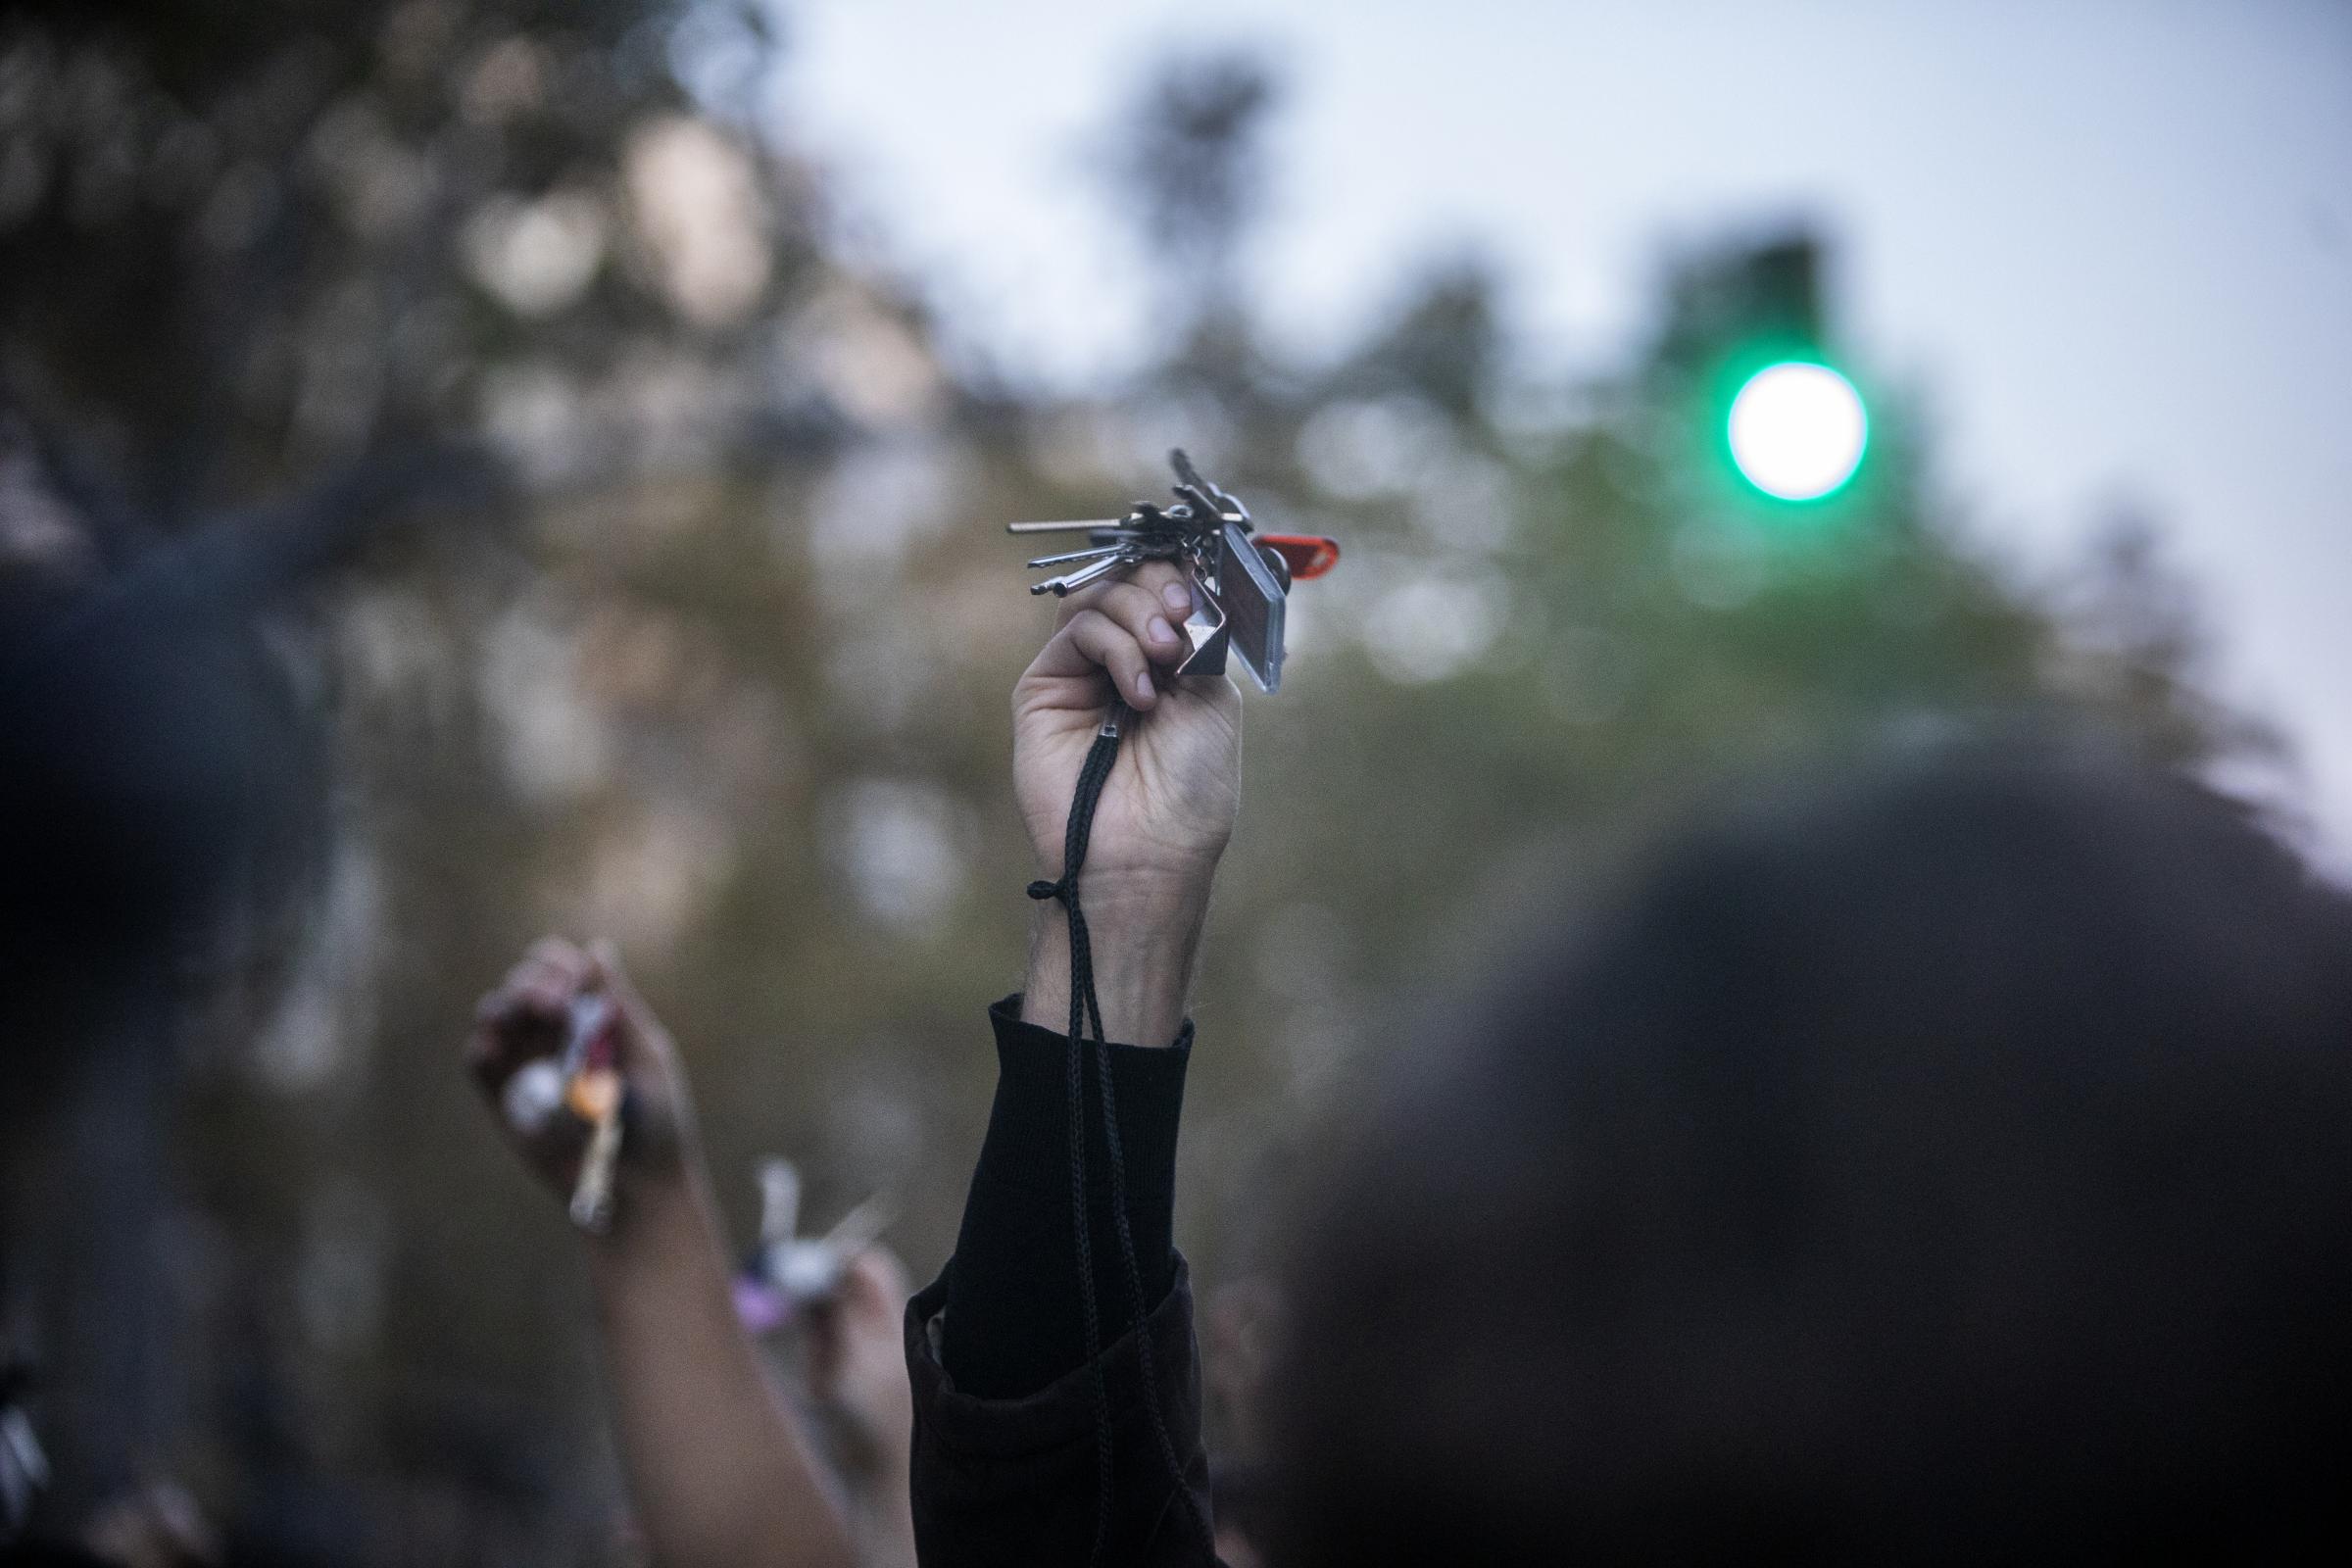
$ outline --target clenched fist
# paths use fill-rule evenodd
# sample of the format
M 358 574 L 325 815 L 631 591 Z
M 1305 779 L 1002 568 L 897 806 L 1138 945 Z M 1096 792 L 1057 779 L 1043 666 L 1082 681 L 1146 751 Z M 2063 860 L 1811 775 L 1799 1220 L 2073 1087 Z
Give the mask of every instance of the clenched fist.
M 591 1124 L 567 1104 L 554 1104 L 534 1125 L 518 1126 L 508 1102 L 517 1073 L 551 1071 L 564 1050 L 576 1000 L 602 995 L 613 1007 L 612 1023 L 623 1092 L 619 1185 L 624 1195 L 633 1182 L 674 1179 L 681 1171 L 693 1137 L 689 1096 L 668 1036 L 635 991 L 609 943 L 585 949 L 559 937 L 540 940 L 480 1004 L 466 1057 L 499 1126 L 527 1166 L 562 1196 L 573 1192 Z

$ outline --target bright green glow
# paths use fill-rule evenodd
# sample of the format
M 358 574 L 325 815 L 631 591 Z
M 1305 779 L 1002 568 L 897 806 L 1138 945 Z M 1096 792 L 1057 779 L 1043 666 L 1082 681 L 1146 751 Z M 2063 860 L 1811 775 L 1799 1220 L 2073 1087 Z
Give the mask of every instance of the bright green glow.
M 1857 470 L 1868 441 L 1868 420 L 1860 396 L 1843 376 L 1820 364 L 1791 361 L 1769 366 L 1752 376 L 1736 396 L 1729 416 L 1729 441 L 1734 461 L 1749 482 L 1768 495 L 1791 502 L 1824 498 L 1843 485 Z

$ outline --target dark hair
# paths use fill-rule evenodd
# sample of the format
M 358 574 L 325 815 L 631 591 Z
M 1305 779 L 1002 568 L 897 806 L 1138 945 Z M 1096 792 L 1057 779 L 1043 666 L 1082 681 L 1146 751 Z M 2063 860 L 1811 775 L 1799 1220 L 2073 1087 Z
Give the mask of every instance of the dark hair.
M 1788 1555 L 1872 1559 L 2271 1548 L 2320 1536 L 2341 1544 L 2352 1443 L 2352 908 L 2233 806 L 2192 783 L 2075 747 L 1977 745 L 1771 789 L 1679 838 L 1594 921 L 1526 963 L 1471 1009 L 1335 1167 L 1298 1246 L 1287 1354 L 1273 1381 L 1283 1563 L 1309 1565 Z

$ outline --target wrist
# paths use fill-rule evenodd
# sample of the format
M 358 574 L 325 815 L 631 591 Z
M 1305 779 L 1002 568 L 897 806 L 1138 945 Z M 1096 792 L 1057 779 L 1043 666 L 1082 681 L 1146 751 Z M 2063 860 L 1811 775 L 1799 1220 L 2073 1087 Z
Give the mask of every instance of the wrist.
M 1148 859 L 1124 859 L 1104 844 L 1088 856 L 1080 876 L 1081 895 L 1091 924 L 1101 916 L 1142 924 L 1157 920 L 1178 921 L 1206 905 L 1222 851 L 1154 856 Z M 1058 881 L 1063 871 L 1058 843 L 1050 857 L 1041 850 L 1036 860 L 1040 880 Z
M 1206 911 L 1208 891 L 1203 884 L 1180 896 L 1128 897 L 1135 889 L 1095 891 L 1090 874 L 1081 902 L 1089 929 L 1091 965 L 1105 1038 L 1118 1043 L 1159 1048 L 1173 1044 L 1183 1025 Z M 1022 1009 L 1023 1020 L 1059 1032 L 1069 1029 L 1071 954 L 1066 911 L 1057 901 L 1044 901 L 1036 912 Z

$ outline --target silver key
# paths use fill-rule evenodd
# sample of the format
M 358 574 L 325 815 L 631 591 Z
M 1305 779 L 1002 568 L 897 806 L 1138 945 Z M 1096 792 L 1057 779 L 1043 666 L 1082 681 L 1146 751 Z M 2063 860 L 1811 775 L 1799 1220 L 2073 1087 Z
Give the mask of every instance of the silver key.
M 1033 559 L 1027 563 L 1028 569 L 1034 569 L 1113 556 L 1125 553 L 1129 547 L 1124 544 L 1110 544 L 1084 550 Z
M 1062 574 L 1031 585 L 1032 594 L 1063 596 L 1151 561 L 1174 562 L 1189 576 L 1197 608 L 1186 628 L 1193 646 L 1177 674 L 1221 675 L 1230 652 L 1266 692 L 1277 691 L 1282 678 L 1285 612 L 1291 577 L 1272 548 L 1257 540 L 1247 509 L 1238 499 L 1205 479 L 1181 449 L 1169 454 L 1176 474 L 1175 505 L 1160 506 L 1142 500 L 1122 518 L 1009 523 L 1012 534 L 1086 533 L 1089 547 L 1041 556 L 1029 564 L 1032 569 L 1068 568 Z
M 1131 549 L 1122 549 L 1116 553 L 1062 576 L 1050 579 L 1031 585 L 1032 595 L 1050 593 L 1061 597 L 1123 568 L 1139 564 L 1145 557 Z

